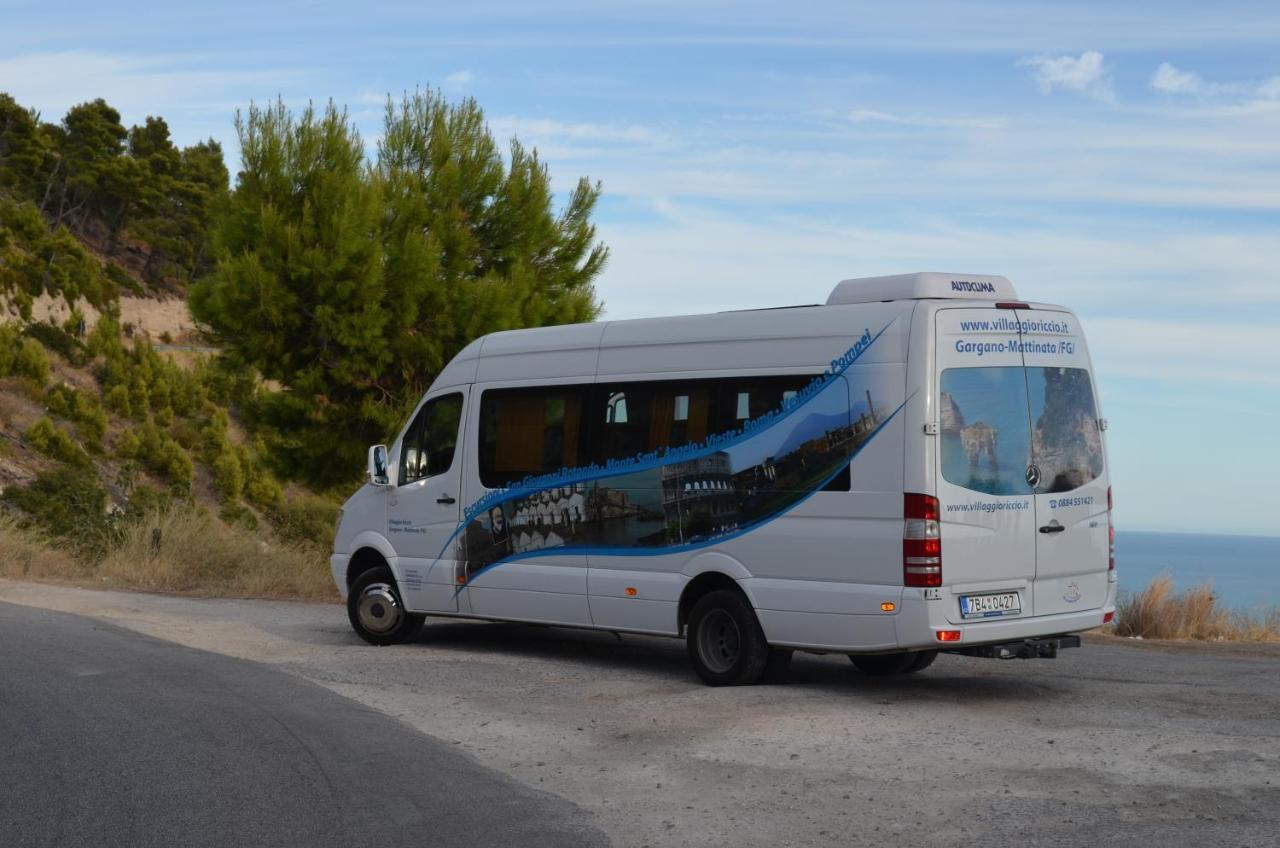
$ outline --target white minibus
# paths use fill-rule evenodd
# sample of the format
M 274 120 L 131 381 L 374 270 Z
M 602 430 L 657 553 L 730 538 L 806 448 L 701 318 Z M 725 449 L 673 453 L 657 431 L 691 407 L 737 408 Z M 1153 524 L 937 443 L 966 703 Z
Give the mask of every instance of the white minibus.
M 441 372 L 391 446 L 370 447 L 367 481 L 343 506 L 330 567 L 357 634 L 381 646 L 413 638 L 427 615 L 524 622 L 685 638 L 695 672 L 711 685 L 751 683 L 785 668 L 794 650 L 846 654 L 868 674 L 904 674 L 928 667 L 940 651 L 1001 658 L 1051 657 L 1114 615 L 1116 591 L 1104 429 L 1084 336 L 1075 315 L 1065 307 L 1019 301 L 1010 281 L 1000 276 L 922 273 L 842 281 L 820 305 L 550 327 L 490 334 L 469 344 Z

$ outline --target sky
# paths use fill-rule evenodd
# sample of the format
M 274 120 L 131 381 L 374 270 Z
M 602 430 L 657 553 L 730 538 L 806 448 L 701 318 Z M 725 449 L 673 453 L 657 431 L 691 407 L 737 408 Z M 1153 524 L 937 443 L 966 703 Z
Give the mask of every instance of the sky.
M 1093 356 L 1108 433 L 1117 522 L 1121 528 L 1280 535 L 1266 483 L 1280 479 L 1280 453 L 1270 435 L 1280 426 L 1280 22 L 1280 5 L 1272 2 L 846 2 L 432 3 L 59 2 L 0 2 L 0 88 L 54 120 L 75 103 L 103 96 L 131 123 L 161 114 L 180 145 L 216 137 L 236 171 L 235 111 L 279 96 L 294 107 L 330 99 L 346 106 L 373 148 L 385 98 L 422 86 L 479 100 L 496 135 L 536 147 L 563 193 L 582 175 L 604 184 L 596 221 L 612 256 L 597 285 L 609 319 L 821 302 L 841 278 L 922 270 L 1006 274 L 1024 299 L 1067 304 L 1080 314 Z

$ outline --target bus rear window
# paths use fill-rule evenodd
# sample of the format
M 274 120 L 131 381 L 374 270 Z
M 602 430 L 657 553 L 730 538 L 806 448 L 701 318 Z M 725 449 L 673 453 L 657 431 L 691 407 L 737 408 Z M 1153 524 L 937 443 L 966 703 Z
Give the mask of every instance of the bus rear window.
M 941 459 L 943 477 L 950 483 L 990 495 L 1023 495 L 1031 493 L 1025 475 L 1030 454 L 1026 381 L 1023 367 L 973 367 L 945 369 L 941 376 L 940 415 Z
M 1076 368 L 977 367 L 945 369 L 942 374 L 939 406 L 942 474 L 948 482 L 990 495 L 1024 495 L 1034 492 L 1027 481 L 1028 466 L 1034 463 L 1040 473 L 1035 493 L 1054 493 L 1074 490 L 1102 474 L 1103 450 L 1089 371 Z
M 1092 384 L 1088 370 L 1077 368 L 1052 368 L 1032 367 L 1026 369 L 1032 427 L 1032 456 L 1040 471 L 1040 483 L 1036 491 L 1043 493 L 1055 493 L 1073 490 L 1097 478 L 1103 471 L 1103 448 Z

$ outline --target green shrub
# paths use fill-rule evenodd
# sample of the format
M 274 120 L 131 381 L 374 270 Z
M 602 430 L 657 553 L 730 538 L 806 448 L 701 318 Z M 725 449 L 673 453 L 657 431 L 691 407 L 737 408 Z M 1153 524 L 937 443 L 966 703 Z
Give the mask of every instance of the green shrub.
M 56 352 L 60 354 L 73 365 L 82 366 L 88 361 L 88 349 L 83 343 L 65 330 L 52 324 L 41 322 L 33 322 L 25 328 L 26 335 L 37 341 L 45 348 Z
M 213 464 L 214 486 L 220 497 L 227 502 L 237 501 L 243 492 L 245 484 L 245 476 L 242 466 L 235 450 L 227 448 L 218 456 Z
M 52 387 L 47 394 L 47 408 L 49 412 L 58 417 L 66 419 L 72 418 L 74 413 L 74 390 L 64 385 L 60 385 Z
M 264 471 L 258 468 L 252 468 L 246 476 L 245 497 L 252 503 L 262 508 L 267 509 L 277 506 L 283 499 L 283 492 L 278 482 Z
M 280 503 L 270 514 L 273 527 L 278 535 L 285 540 L 293 542 L 308 541 L 315 542 L 328 547 L 332 546 L 339 504 L 321 496 L 303 495 Z
M 240 402 L 251 394 L 255 386 L 255 379 L 252 371 L 242 366 L 237 365 L 225 356 L 217 356 L 199 359 L 192 373 L 207 398 L 217 403 L 225 405 Z
M 185 492 L 190 490 L 194 476 L 194 466 L 190 456 L 180 444 L 151 422 L 147 422 L 134 429 L 126 431 L 116 440 L 116 454 L 123 458 L 136 460 L 151 473 L 167 482 L 175 489 Z
M 99 557 L 109 549 L 115 535 L 115 522 L 106 513 L 108 495 L 93 476 L 63 466 L 40 474 L 27 487 L 6 489 L 0 499 L 21 510 L 27 526 L 37 526 L 54 536 L 67 539 L 78 552 Z
M 130 489 L 125 508 L 125 521 L 134 522 L 153 512 L 170 508 L 174 504 L 175 500 L 171 492 L 144 485 Z
M 115 385 L 105 393 L 104 398 L 107 407 L 124 417 L 132 417 L 132 407 L 127 387 L 123 385 Z
M 56 426 L 50 418 L 44 416 L 24 432 L 24 439 L 39 451 L 59 461 L 78 467 L 88 467 L 91 463 L 88 455 L 70 436 Z
M 140 284 L 120 266 L 114 262 L 108 261 L 105 266 L 104 271 L 105 276 L 120 289 L 135 294 L 141 294 L 145 293 L 145 288 Z
M 122 432 L 116 441 L 115 452 L 119 457 L 127 459 L 137 459 L 141 451 L 141 440 L 135 430 L 130 429 Z
M 57 385 L 47 392 L 47 405 L 50 412 L 56 416 L 74 421 L 78 432 L 88 448 L 94 452 L 100 452 L 108 424 L 108 420 L 106 414 L 97 398 L 93 396 L 65 385 Z
M 50 364 L 44 347 L 34 339 L 26 338 L 18 344 L 12 367 L 12 373 L 28 377 L 42 386 L 47 382 L 50 369 Z
M 234 446 L 245 474 L 245 497 L 252 503 L 264 509 L 272 510 L 283 502 L 283 491 L 280 485 L 260 460 L 265 448 L 261 440 L 256 440 L 252 446 L 240 444 Z
M 128 385 L 128 397 L 133 419 L 141 421 L 145 419 L 150 409 L 149 393 L 144 378 L 140 375 L 134 375 Z
M 114 324 L 104 330 L 105 322 L 100 321 L 90 339 L 89 349 L 100 352 L 104 360 L 96 372 L 113 409 L 138 421 L 145 421 L 151 413 L 162 426 L 167 426 L 177 419 L 195 416 L 203 410 L 208 396 L 200 375 L 188 372 L 166 357 L 160 354 L 144 339 L 140 339 L 129 351 L 119 344 L 118 329 Z
M 250 531 L 257 531 L 259 524 L 258 520 L 253 511 L 239 501 L 224 503 L 219 512 L 220 519 L 228 525 Z
M 167 411 L 173 413 L 172 395 L 169 382 L 164 373 L 154 373 L 148 389 L 148 395 L 150 406 L 154 412 Z
M 8 376 L 13 373 L 20 337 L 20 329 L 16 324 L 8 323 L 0 323 L 0 377 Z
M 126 354 L 121 338 L 120 325 L 114 317 L 107 315 L 102 315 L 89 333 L 86 345 L 90 353 L 95 356 L 101 356 L 110 362 L 122 360 Z
M 223 410 L 219 409 L 214 411 L 206 425 L 200 430 L 200 450 L 206 464 L 212 464 L 231 445 L 228 438 L 229 422 L 229 415 Z
M 170 434 L 185 450 L 203 458 L 203 453 L 199 452 L 201 448 L 201 431 L 196 424 L 188 420 L 178 420 L 170 428 Z

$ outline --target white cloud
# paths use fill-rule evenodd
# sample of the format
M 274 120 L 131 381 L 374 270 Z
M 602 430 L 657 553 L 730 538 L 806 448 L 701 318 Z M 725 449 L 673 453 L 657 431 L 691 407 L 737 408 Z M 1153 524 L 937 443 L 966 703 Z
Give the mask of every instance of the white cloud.
M 1280 99 L 1280 76 L 1270 78 L 1259 85 L 1257 92 L 1260 97 L 1267 99 Z
M 1166 62 L 1159 65 L 1150 82 L 1151 87 L 1162 92 L 1173 94 L 1196 93 L 1204 89 L 1204 81 L 1196 73 L 1181 71 L 1171 64 Z
M 1072 91 L 1105 100 L 1111 100 L 1114 96 L 1111 85 L 1110 76 L 1102 54 L 1095 50 L 1086 50 L 1078 57 L 1067 55 L 1055 57 L 1030 57 L 1020 60 L 1019 64 L 1036 68 L 1036 79 L 1041 92 L 1047 95 L 1055 89 L 1062 89 Z
M 1272 115 L 1179 109 L 1117 111 L 1094 119 L 1002 116 L 977 120 L 961 112 L 904 113 L 872 109 L 807 119 L 784 115 L 763 128 L 736 122 L 675 124 L 660 133 L 646 126 L 577 124 L 531 119 L 505 119 L 495 123 L 495 131 L 536 143 L 556 174 L 585 174 L 604 180 L 607 196 L 648 203 L 664 200 L 744 207 L 743 215 L 758 214 L 754 204 L 833 205 L 847 215 L 870 204 L 893 210 L 920 206 L 954 211 L 962 197 L 971 202 L 962 215 L 1005 216 L 1029 205 L 1047 216 L 1046 203 L 1086 203 L 1095 215 L 1122 214 L 1125 207 L 1280 211 L 1280 191 L 1257 174 L 1276 168 L 1280 155 L 1272 139 L 1280 125 Z M 935 132 L 950 133 L 945 144 L 939 144 Z M 947 128 L 933 132 L 915 129 L 921 126 Z
M 849 120 L 854 123 L 863 124 L 885 124 L 912 127 L 962 129 L 997 129 L 1005 124 L 1004 118 L 992 117 L 949 116 L 934 114 L 901 114 L 869 109 L 856 109 L 849 114 Z
M 665 140 L 664 135 L 645 126 L 630 124 L 613 124 L 582 122 L 565 122 L 549 119 L 514 116 L 502 116 L 490 120 L 490 127 L 498 137 L 518 136 L 526 144 L 542 143 L 552 141 L 595 142 L 617 142 L 633 144 L 654 144 Z
M 474 81 L 475 77 L 474 72 L 468 69 L 464 69 L 447 74 L 444 79 L 444 84 L 449 87 L 456 88 L 462 88 L 467 86 Z
M 1244 99 L 1231 107 L 1233 111 L 1246 113 L 1271 111 L 1277 105 L 1274 101 L 1280 100 L 1280 77 L 1272 77 L 1261 80 L 1214 82 L 1205 81 L 1198 73 L 1179 69 L 1167 61 L 1158 66 L 1149 83 L 1153 89 L 1170 95 L 1198 95 L 1211 96 L 1234 95 Z
M 1162 224 L 1138 230 L 1052 220 L 1040 226 L 998 227 L 982 222 L 961 224 L 948 217 L 916 217 L 885 223 L 832 224 L 821 215 L 741 218 L 691 205 L 668 202 L 655 205 L 661 221 L 601 221 L 601 233 L 613 256 L 598 285 L 611 319 L 823 301 L 836 281 L 850 277 L 934 268 L 959 272 L 1002 273 L 1013 279 L 1020 295 L 1026 299 L 1070 304 L 1093 318 L 1150 314 L 1154 303 L 1171 312 L 1205 314 L 1210 324 L 1243 314 L 1275 337 L 1272 348 L 1280 343 L 1268 320 L 1280 307 L 1280 286 L 1275 286 L 1273 269 L 1280 264 L 1280 237 L 1270 234 L 1213 236 L 1196 233 L 1194 225 L 1174 229 Z M 1226 343 L 1217 351 L 1226 361 L 1243 362 L 1247 348 Z M 1270 369 L 1270 355 L 1257 359 L 1256 371 Z M 1188 346 L 1185 359 L 1200 355 Z M 1116 366 L 1127 373 L 1131 366 L 1122 362 Z
M 1280 357 L 1280 338 L 1272 324 L 1246 320 L 1237 322 L 1169 320 L 1157 320 L 1121 317 L 1097 317 L 1085 322 L 1091 350 L 1098 369 L 1113 377 L 1126 377 L 1143 380 L 1166 380 L 1178 383 L 1190 381 L 1243 383 L 1270 386 L 1280 385 L 1280 377 L 1270 365 Z
M 225 70 L 226 62 L 216 57 L 199 57 L 153 54 L 143 57 L 81 50 L 29 53 L 0 59 L 0 78 L 4 89 L 22 105 L 38 109 L 45 120 L 57 122 L 75 104 L 101 97 L 120 111 L 125 124 L 141 123 L 147 115 L 161 115 L 168 121 L 176 143 L 187 144 L 212 136 L 223 142 L 230 169 L 235 172 L 233 117 L 254 96 L 260 101 L 283 93 L 289 101 L 289 90 L 303 77 L 303 72 L 285 69 L 263 70 Z

